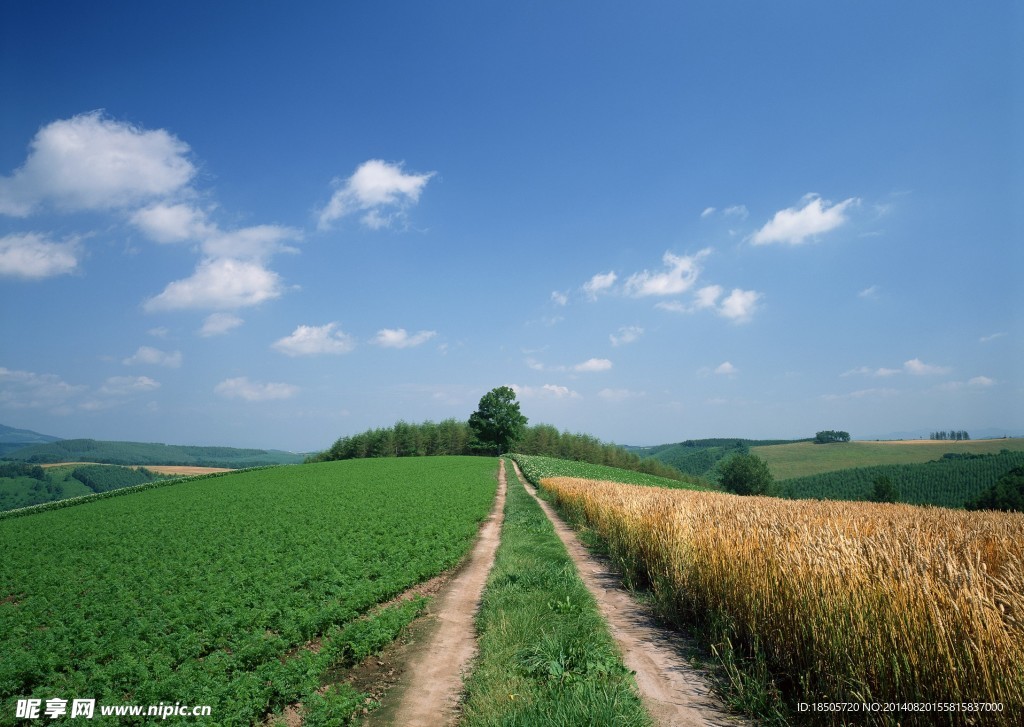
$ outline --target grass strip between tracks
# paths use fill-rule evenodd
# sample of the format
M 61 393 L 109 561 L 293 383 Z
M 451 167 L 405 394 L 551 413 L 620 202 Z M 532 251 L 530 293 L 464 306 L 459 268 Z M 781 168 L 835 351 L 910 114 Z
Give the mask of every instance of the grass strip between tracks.
M 477 618 L 480 651 L 475 670 L 467 682 L 463 725 L 524 725 L 585 724 L 646 725 L 652 724 L 638 697 L 631 673 L 626 669 L 592 597 L 577 574 L 576 568 L 543 512 L 525 490 L 509 464 L 507 468 L 508 488 L 502 539 Z

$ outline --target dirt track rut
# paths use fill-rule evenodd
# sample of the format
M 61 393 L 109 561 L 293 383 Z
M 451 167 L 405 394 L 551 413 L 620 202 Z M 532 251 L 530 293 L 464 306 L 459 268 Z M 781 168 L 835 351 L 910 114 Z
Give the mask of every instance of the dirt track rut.
M 693 649 L 693 645 L 684 643 L 681 635 L 658 625 L 650 609 L 636 602 L 620 585 L 620 577 L 608 564 L 593 556 L 579 541 L 574 532 L 552 509 L 548 503 L 537 497 L 536 492 L 513 462 L 517 475 L 545 512 L 575 563 L 582 579 L 596 601 L 622 654 L 625 665 L 636 673 L 636 680 L 643 702 L 656 723 L 663 727 L 733 726 L 749 724 L 741 718 L 732 715 L 712 691 L 706 678 L 687 663 L 684 653 Z

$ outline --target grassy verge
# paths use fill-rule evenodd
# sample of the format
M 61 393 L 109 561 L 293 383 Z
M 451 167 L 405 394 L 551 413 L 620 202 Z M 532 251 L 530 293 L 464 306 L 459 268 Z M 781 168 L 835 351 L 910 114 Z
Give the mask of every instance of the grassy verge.
M 501 544 L 482 601 L 478 620 L 480 656 L 468 683 L 462 725 L 549 725 L 592 724 L 647 725 L 651 723 L 636 693 L 631 673 L 624 667 L 607 627 L 550 522 L 520 483 L 510 465 L 505 469 L 509 482 Z

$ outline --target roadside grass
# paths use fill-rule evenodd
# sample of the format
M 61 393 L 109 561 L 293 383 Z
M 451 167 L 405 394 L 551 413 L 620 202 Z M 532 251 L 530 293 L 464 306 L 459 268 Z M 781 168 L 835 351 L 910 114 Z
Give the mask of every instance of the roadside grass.
M 462 725 L 567 725 L 588 724 L 651 725 L 651 721 L 639 700 L 631 672 L 626 669 L 594 601 L 576 572 L 575 566 L 544 513 L 520 483 L 510 463 L 506 468 L 508 486 L 502 538 L 477 617 L 480 655 L 466 686 Z
M 1003 448 L 1012 451 L 1024 451 L 1024 438 L 989 440 L 947 441 L 922 440 L 918 441 L 856 441 L 823 445 L 806 442 L 756 447 L 751 452 L 767 462 L 776 481 L 850 468 L 896 464 L 915 464 L 939 459 L 946 453 L 998 454 Z

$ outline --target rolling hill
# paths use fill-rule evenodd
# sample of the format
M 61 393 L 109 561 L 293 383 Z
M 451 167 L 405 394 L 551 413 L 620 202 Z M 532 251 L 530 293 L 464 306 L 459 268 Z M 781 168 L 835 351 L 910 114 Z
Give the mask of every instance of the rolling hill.
M 277 464 L 298 464 L 304 462 L 304 455 L 277 450 L 249 449 L 209 446 L 188 446 L 133 442 L 107 441 L 88 439 L 69 439 L 30 445 L 7 454 L 4 458 L 37 464 L 68 462 L 90 462 L 106 464 L 135 465 L 169 465 L 242 468 Z

